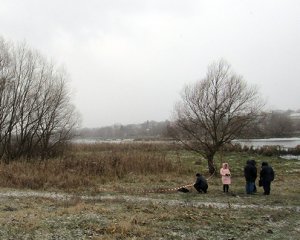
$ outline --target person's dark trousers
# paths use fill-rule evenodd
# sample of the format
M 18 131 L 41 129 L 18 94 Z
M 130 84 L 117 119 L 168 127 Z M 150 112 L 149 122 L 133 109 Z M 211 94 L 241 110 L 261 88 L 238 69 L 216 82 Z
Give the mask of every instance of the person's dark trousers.
M 200 194 L 202 191 L 199 185 L 195 184 L 194 183 L 194 187 Z
M 200 193 L 202 193 L 202 189 L 200 188 L 196 185 L 194 185 L 195 189 Z
M 254 187 L 255 183 L 253 182 L 247 181 L 246 184 L 246 193 L 249 194 L 253 194 Z
M 194 184 L 195 189 L 200 193 L 205 192 L 203 193 L 207 193 L 207 188 L 209 187 L 205 187 L 205 186 L 201 188 L 201 187 L 196 184 Z
M 224 184 L 223 187 L 223 192 L 228 192 L 229 188 L 229 185 L 228 184 Z
M 269 195 L 270 194 L 271 186 L 270 188 L 271 182 L 269 181 L 263 181 L 262 184 L 264 191 L 264 195 Z

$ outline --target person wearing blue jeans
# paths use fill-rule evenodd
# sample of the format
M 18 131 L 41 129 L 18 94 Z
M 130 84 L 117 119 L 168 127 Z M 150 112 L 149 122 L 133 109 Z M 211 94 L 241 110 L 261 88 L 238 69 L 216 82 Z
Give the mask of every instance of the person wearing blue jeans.
M 251 160 L 248 160 L 245 167 L 244 168 L 244 174 L 246 182 L 246 193 L 248 194 L 252 194 L 254 193 L 255 181 L 257 177 L 257 169 L 255 165 L 252 163 L 255 161 Z
M 246 192 L 247 194 L 251 194 L 254 193 L 255 183 L 250 181 L 246 181 Z

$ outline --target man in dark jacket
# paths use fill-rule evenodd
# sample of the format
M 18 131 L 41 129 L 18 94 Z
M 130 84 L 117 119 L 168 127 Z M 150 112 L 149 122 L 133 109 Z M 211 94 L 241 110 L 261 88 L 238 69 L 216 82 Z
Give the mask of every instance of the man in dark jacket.
M 255 165 L 253 164 L 253 160 L 248 160 L 244 169 L 244 174 L 246 181 L 246 193 L 249 194 L 253 194 L 254 192 L 255 181 L 257 177 L 257 169 Z
M 195 189 L 200 193 L 205 192 L 203 193 L 207 193 L 208 186 L 207 181 L 200 173 L 197 173 L 196 176 L 197 177 L 196 181 L 194 185 Z
M 270 193 L 271 187 L 271 183 L 274 179 L 274 175 L 275 175 L 272 167 L 267 164 L 269 163 L 265 162 L 262 162 L 262 165 L 260 173 L 260 182 L 263 187 L 264 191 L 264 195 L 269 195 Z
M 256 162 L 253 158 L 251 161 L 250 159 L 251 164 L 255 167 L 256 174 L 257 176 L 257 171 Z M 256 179 L 255 177 L 253 189 L 253 193 L 256 193 L 257 191 L 256 184 L 255 183 Z

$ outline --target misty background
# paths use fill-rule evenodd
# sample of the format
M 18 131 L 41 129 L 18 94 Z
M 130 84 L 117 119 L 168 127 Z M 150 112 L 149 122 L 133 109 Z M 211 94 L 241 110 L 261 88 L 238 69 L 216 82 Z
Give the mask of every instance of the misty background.
M 300 66 L 300 33 L 299 29 L 300 15 L 300 3 L 296 0 L 281 1 L 277 0 L 259 0 L 240 1 L 236 0 L 202 1 L 155 0 L 151 1 L 130 0 L 126 1 L 69 0 L 65 1 L 11 0 L 0 0 L 0 33 L 5 39 L 15 41 L 24 41 L 57 64 L 64 66 L 69 74 L 74 103 L 81 115 L 83 128 L 97 128 L 114 125 L 123 125 L 156 122 L 164 122 L 170 118 L 175 103 L 180 97 L 180 92 L 184 85 L 202 79 L 205 75 L 209 64 L 221 58 L 227 59 L 236 73 L 241 74 L 248 83 L 257 85 L 267 102 L 266 109 L 299 110 Z

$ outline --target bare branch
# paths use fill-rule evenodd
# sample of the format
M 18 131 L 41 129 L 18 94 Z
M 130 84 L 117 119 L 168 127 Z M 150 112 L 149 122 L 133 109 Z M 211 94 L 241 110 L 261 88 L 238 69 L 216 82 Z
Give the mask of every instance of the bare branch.
M 181 97 L 181 101 L 176 104 L 174 114 L 174 120 L 173 129 L 176 134 L 176 139 L 178 139 L 191 149 L 201 153 L 208 158 L 210 171 L 214 171 L 213 166 L 213 156 L 224 144 L 229 142 L 246 127 L 257 118 L 263 106 L 263 103 L 259 96 L 257 88 L 248 86 L 242 77 L 231 71 L 230 65 L 223 60 L 214 63 L 208 67 L 208 71 L 204 79 L 193 84 L 186 86 L 183 91 Z

